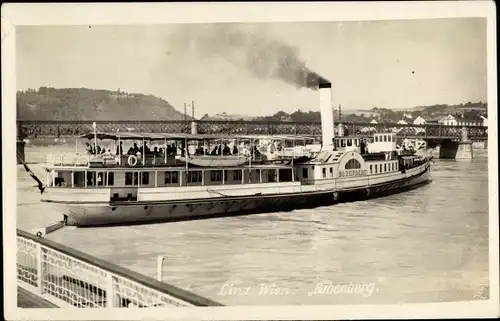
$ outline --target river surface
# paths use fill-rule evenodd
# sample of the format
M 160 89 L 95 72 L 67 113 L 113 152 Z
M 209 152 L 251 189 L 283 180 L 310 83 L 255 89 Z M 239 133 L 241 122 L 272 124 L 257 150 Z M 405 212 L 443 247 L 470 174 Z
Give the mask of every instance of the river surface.
M 307 210 L 195 221 L 122 227 L 84 228 L 66 227 L 51 234 L 47 238 L 152 277 L 156 277 L 157 256 L 164 255 L 163 281 L 228 305 L 335 304 L 379 304 L 413 303 L 471 300 L 477 296 L 488 285 L 488 190 L 487 151 L 477 150 L 473 161 L 436 160 L 432 167 L 432 183 L 411 191 L 376 199 Z M 33 181 L 22 167 L 18 165 L 17 200 L 17 224 L 19 228 L 29 231 L 60 219 L 62 215 L 46 204 L 38 203 L 40 195 Z M 72 151 L 72 146 L 26 147 L 26 149 L 26 160 L 37 175 L 43 177 L 43 163 L 47 155 L 56 151 Z

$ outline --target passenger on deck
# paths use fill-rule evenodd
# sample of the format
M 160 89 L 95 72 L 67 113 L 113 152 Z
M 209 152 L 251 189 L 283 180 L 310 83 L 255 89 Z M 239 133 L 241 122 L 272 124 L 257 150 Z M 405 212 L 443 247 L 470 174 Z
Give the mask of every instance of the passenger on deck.
M 168 156 L 172 156 L 176 154 L 176 148 L 174 144 L 170 145 L 167 145 L 167 154 Z
M 155 145 L 153 152 L 152 152 L 154 156 L 159 156 L 158 146 L 157 148 Z
M 135 144 L 134 142 L 133 147 L 133 155 L 136 155 L 139 151 L 140 153 L 140 150 L 136 142 Z
M 92 147 L 87 141 L 86 146 L 86 152 L 89 154 L 93 154 L 94 152 Z
M 361 140 L 360 145 L 360 150 L 361 154 L 365 154 L 366 150 L 365 149 L 366 146 L 364 140 Z
M 215 156 L 217 155 L 217 146 L 215 146 L 210 154 L 210 155 Z
M 226 156 L 231 154 L 231 150 L 230 149 L 227 145 L 228 144 L 224 144 L 223 152 L 224 153 L 222 154 Z
M 141 150 L 141 152 L 143 152 L 147 155 L 151 153 L 151 152 L 148 146 L 147 147 L 147 142 L 144 142 L 143 147 Z
M 218 145 L 217 151 L 217 155 L 222 155 L 222 145 Z
M 101 148 L 100 146 L 97 146 L 97 150 L 96 154 L 101 154 L 102 153 Z
M 123 143 L 121 140 L 119 146 L 117 146 L 116 151 L 116 155 L 123 155 Z
M 131 146 L 128 151 L 127 154 L 130 155 L 135 155 L 136 153 L 136 152 L 133 146 Z
M 234 155 L 238 155 L 238 148 L 236 144 L 234 144 L 233 150 L 232 154 Z

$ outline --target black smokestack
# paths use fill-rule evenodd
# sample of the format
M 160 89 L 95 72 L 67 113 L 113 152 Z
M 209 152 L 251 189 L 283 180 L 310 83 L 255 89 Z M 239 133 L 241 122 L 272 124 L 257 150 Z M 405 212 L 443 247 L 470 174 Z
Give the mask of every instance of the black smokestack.
M 179 54 L 194 53 L 200 58 L 219 58 L 227 61 L 238 67 L 245 68 L 254 76 L 260 78 L 274 78 L 293 85 L 297 88 L 306 88 L 317 90 L 319 85 L 329 83 L 329 81 L 317 73 L 309 69 L 304 61 L 300 59 L 298 49 L 271 38 L 263 32 L 256 31 L 252 32 L 245 32 L 239 29 L 234 25 L 212 24 L 210 25 L 190 25 L 184 26 L 170 38 L 169 44 L 172 51 L 179 51 Z

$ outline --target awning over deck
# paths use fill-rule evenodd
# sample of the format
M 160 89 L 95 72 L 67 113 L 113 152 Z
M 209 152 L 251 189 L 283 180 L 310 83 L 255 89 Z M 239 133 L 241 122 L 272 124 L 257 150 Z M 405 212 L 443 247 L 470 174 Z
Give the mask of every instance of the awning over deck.
M 277 136 L 271 135 L 220 135 L 200 134 L 192 135 L 194 134 L 172 133 L 159 133 L 137 132 L 97 132 L 96 134 L 90 133 L 79 136 L 79 138 L 94 139 L 95 136 L 100 140 L 108 139 L 113 140 L 149 140 L 147 141 L 156 140 L 223 140 L 233 140 L 238 139 L 243 141 L 246 140 L 257 140 L 261 139 L 272 140 L 300 141 L 309 140 L 314 140 L 314 137 L 300 136 L 296 136 L 292 135 L 286 136 L 281 135 Z

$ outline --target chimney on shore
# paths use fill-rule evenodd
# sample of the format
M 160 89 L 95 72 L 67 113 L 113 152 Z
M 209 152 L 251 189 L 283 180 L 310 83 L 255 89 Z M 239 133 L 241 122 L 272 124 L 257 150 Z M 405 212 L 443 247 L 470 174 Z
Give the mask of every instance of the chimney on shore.
M 334 148 L 334 120 L 333 113 L 332 96 L 331 83 L 320 83 L 319 86 L 319 90 L 320 108 L 321 116 L 322 138 L 322 150 L 328 150 L 332 151 Z

